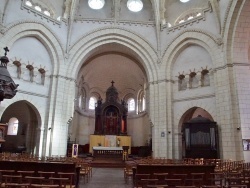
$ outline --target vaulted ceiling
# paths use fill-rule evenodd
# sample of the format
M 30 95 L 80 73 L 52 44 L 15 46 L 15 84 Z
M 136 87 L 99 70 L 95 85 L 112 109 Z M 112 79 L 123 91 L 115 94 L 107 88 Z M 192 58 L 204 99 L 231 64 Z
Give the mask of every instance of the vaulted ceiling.
M 218 5 L 218 0 L 191 0 L 187 3 L 183 3 L 178 0 L 144 0 L 142 1 L 144 5 L 142 11 L 135 13 L 129 11 L 126 5 L 127 0 L 105 0 L 105 5 L 103 9 L 97 10 L 91 10 L 88 6 L 88 0 L 62 0 L 58 1 L 40 0 L 32 0 L 33 3 L 43 3 L 45 5 L 51 6 L 52 10 L 56 11 L 66 19 L 69 19 L 68 30 L 70 37 L 74 27 L 74 23 L 76 20 L 87 19 L 99 20 L 107 19 L 111 19 L 118 22 L 124 20 L 134 22 L 134 21 L 143 22 L 150 22 L 155 25 L 156 40 L 160 40 L 161 30 L 161 26 L 169 24 L 174 25 L 177 20 L 180 19 L 188 13 L 207 8 L 209 3 L 213 6 Z M 134 51 L 124 46 L 112 43 L 114 44 L 108 44 L 102 45 L 93 50 L 83 63 L 82 69 L 80 71 L 78 77 L 80 78 L 84 74 L 84 80 L 90 89 L 97 88 L 104 93 L 111 84 L 109 83 L 113 80 L 115 81 L 115 85 L 120 92 L 128 89 L 137 90 L 147 82 L 146 72 L 142 65 L 142 64 Z

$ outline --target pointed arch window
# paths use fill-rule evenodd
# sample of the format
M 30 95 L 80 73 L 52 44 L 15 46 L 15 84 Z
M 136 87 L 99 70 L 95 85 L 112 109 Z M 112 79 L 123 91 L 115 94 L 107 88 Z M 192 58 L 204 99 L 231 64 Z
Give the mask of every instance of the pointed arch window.
M 8 123 L 8 126 L 7 135 L 17 135 L 18 131 L 18 127 L 19 123 L 18 119 L 14 117 L 10 118 L 10 119 Z

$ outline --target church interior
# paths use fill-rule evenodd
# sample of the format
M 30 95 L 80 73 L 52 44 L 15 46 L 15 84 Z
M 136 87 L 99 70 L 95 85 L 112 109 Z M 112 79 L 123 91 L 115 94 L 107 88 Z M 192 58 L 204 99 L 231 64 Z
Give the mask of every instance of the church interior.
M 205 161 L 232 161 L 243 166 L 250 162 L 250 89 L 250 23 L 250 0 L 58 0 L 54 1 L 44 0 L 2 0 L 0 8 L 0 117 L 0 159 L 6 158 L 7 154 L 14 157 L 27 155 L 37 160 L 75 158 L 103 158 L 111 163 L 105 165 L 116 165 L 117 159 L 121 162 L 141 159 L 170 161 L 191 163 L 189 159 L 202 159 L 197 164 L 207 164 L 208 168 L 193 167 L 197 172 L 212 173 L 213 169 Z M 140 166 L 140 161 L 137 166 L 137 173 L 152 172 L 152 169 Z M 6 161 L 0 160 L 1 166 L 8 166 Z M 129 179 L 129 169 L 127 175 L 124 170 L 125 181 Z M 164 172 L 159 165 L 153 168 Z M 92 163 L 93 167 L 104 164 Z M 65 167 L 54 166 L 62 171 Z M 68 165 L 69 172 L 74 168 Z

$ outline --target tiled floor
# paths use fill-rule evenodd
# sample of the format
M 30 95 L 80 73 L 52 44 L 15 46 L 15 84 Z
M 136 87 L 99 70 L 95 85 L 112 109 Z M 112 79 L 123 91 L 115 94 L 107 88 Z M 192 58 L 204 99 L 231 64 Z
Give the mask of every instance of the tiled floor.
M 128 184 L 125 183 L 123 173 L 123 169 L 121 168 L 93 168 L 93 175 L 89 182 L 85 184 L 80 180 L 79 188 L 132 188 L 132 182 L 133 181 L 129 180 Z

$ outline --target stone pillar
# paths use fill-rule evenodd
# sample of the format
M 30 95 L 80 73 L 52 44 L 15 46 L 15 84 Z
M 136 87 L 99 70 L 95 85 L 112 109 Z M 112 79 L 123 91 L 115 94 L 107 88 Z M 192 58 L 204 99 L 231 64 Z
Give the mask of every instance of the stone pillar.
M 168 138 L 167 137 L 167 128 L 166 121 L 167 123 L 166 116 L 166 110 L 167 106 L 166 101 L 166 82 L 164 81 L 160 81 L 162 82 L 157 82 L 150 84 L 149 88 L 150 92 L 150 119 L 152 123 L 152 143 L 153 157 L 166 157 L 167 155 L 168 144 L 167 143 Z
M 214 75 L 214 84 L 216 89 L 215 91 L 217 111 L 216 112 L 217 116 L 216 118 L 219 129 L 220 147 L 220 158 L 227 159 L 238 160 L 242 160 L 242 152 L 238 152 L 242 146 L 241 139 L 241 134 L 235 130 L 238 125 L 239 127 L 239 117 L 237 117 L 238 112 L 237 107 L 237 97 L 235 92 L 236 87 L 235 83 L 233 79 L 233 67 L 228 66 L 222 69 L 215 70 Z

